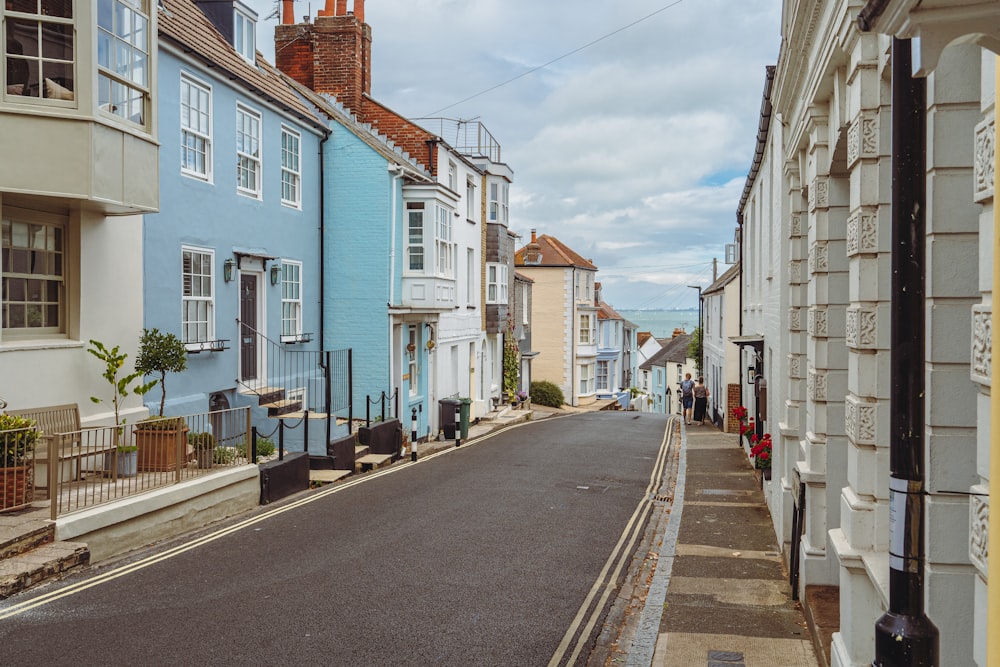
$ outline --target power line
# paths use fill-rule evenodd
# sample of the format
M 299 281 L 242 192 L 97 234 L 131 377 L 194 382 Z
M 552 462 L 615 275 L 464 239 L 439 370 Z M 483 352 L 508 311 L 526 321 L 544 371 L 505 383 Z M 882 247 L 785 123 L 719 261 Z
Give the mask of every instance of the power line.
M 425 115 L 425 117 L 433 117 L 451 108 L 493 91 L 547 67 L 559 61 L 586 49 L 651 18 L 683 2 L 683 0 L 675 0 L 675 1 L 651 13 L 575 49 L 565 53 L 543 64 L 530 69 L 514 77 L 476 93 L 470 96 Z

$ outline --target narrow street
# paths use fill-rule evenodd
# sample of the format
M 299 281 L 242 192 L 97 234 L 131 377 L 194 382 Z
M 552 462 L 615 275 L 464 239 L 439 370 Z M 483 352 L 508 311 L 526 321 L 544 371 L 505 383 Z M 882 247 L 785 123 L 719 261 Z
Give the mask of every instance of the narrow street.
M 659 484 L 666 455 L 665 416 L 601 411 L 528 423 L 465 446 L 305 495 L 183 540 L 160 546 L 4 602 L 0 612 L 0 637 L 22 664 L 185 664 L 493 665 L 572 664 L 586 659 L 591 641 L 601 627 L 618 575 L 626 571 L 649 509 L 652 484 Z

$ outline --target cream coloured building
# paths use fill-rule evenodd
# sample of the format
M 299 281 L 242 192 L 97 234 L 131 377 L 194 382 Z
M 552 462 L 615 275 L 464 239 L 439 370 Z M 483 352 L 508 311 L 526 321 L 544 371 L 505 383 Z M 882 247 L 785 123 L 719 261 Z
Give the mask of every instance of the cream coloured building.
M 533 380 L 546 380 L 560 387 L 567 403 L 574 406 L 592 403 L 596 400 L 596 380 L 598 312 L 594 297 L 597 267 L 555 238 L 544 234 L 539 237 L 533 229 L 530 242 L 515 253 L 515 265 L 517 271 L 533 280 L 531 317 L 534 349 L 540 354 L 531 367 Z
M 743 322 L 741 370 L 757 352 L 765 390 L 756 394 L 775 442 L 774 475 L 764 484 L 778 537 L 788 561 L 797 562 L 798 589 L 809 606 L 809 591 L 823 586 L 839 588 L 839 628 L 827 649 L 832 665 L 871 665 L 889 643 L 908 644 L 909 634 L 894 639 L 875 627 L 889 608 L 898 614 L 900 590 L 889 581 L 920 581 L 911 601 L 936 628 L 941 665 L 976 665 L 997 664 L 999 647 L 987 648 L 988 577 L 986 556 L 989 530 L 991 336 L 994 218 L 996 52 L 1000 50 L 1000 2 L 919 0 L 821 3 L 785 0 L 782 15 L 782 46 L 776 68 L 766 73 L 757 154 L 741 206 Z M 914 263 L 923 276 L 923 345 L 912 352 L 893 342 L 921 323 L 899 316 L 911 282 L 893 288 L 893 258 L 909 247 L 917 248 Z M 902 403 L 898 354 L 919 357 L 919 403 Z M 922 247 L 893 244 L 894 212 L 898 230 L 923 217 Z M 893 83 L 908 86 L 911 73 L 917 82 L 911 110 L 893 96 Z M 793 500 L 801 487 L 805 520 L 801 536 L 792 536 Z M 900 462 L 901 442 L 913 442 L 915 432 L 923 439 L 912 466 Z M 901 435 L 890 426 L 906 414 L 914 425 Z M 909 179 L 926 192 L 909 197 L 900 185 Z M 915 549 L 909 535 L 922 535 L 922 550 Z
M 84 351 L 90 338 L 121 346 L 133 362 L 143 324 L 141 214 L 158 210 L 159 192 L 156 103 L 157 3 L 147 0 L 104 0 L 92 2 L 17 2 L 0 6 L 3 29 L 3 84 L 0 88 L 0 131 L 5 155 L 0 162 L 0 217 L 2 221 L 2 307 L 0 313 L 0 396 L 14 409 L 68 403 L 79 403 L 84 424 L 107 420 L 107 406 L 90 403 L 89 396 L 111 397 L 99 362 Z M 136 396 L 126 401 L 125 414 L 146 412 Z M 129 57 L 135 66 L 116 66 L 114 58 Z

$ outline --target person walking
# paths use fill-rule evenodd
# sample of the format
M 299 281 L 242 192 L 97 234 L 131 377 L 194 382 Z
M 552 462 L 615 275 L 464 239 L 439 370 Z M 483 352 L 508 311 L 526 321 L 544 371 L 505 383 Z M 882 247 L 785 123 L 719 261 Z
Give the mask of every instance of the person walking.
M 680 384 L 682 411 L 683 409 L 683 418 L 686 425 L 691 425 L 691 415 L 694 399 L 693 390 L 695 384 L 690 373 L 686 373 L 685 378 Z
M 698 421 L 700 425 L 704 425 L 707 409 L 707 401 L 710 393 L 707 387 L 705 386 L 703 377 L 699 377 L 697 382 L 692 391 L 694 399 L 694 421 Z

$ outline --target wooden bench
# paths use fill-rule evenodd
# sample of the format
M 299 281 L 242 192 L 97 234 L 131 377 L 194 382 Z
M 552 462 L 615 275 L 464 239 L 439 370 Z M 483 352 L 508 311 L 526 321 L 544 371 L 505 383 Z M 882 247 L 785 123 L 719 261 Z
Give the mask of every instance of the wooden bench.
M 34 482 L 36 488 L 48 488 L 48 476 L 49 450 L 60 436 L 65 436 L 69 440 L 63 443 L 58 456 L 60 478 L 81 480 L 85 471 L 104 471 L 104 454 L 115 450 L 114 442 L 84 442 L 85 429 L 81 427 L 78 404 L 66 404 L 55 406 L 14 410 L 6 410 L 7 414 L 19 416 L 34 420 L 40 433 L 34 452 L 35 469 Z

